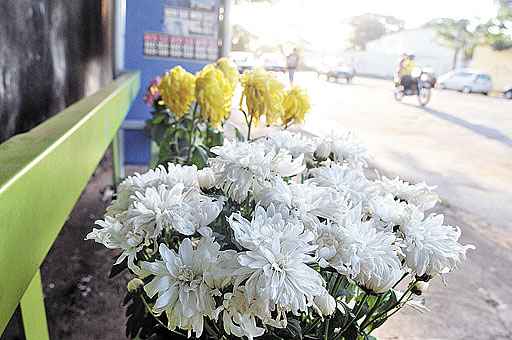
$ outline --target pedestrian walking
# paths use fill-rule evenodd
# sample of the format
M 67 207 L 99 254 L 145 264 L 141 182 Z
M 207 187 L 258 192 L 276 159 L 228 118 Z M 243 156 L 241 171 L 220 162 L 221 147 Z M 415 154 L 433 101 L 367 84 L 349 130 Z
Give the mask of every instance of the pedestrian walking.
M 295 72 L 298 66 L 300 59 L 297 48 L 294 48 L 292 53 L 291 54 L 287 56 L 287 68 L 289 75 L 290 85 L 293 85 L 294 77 Z

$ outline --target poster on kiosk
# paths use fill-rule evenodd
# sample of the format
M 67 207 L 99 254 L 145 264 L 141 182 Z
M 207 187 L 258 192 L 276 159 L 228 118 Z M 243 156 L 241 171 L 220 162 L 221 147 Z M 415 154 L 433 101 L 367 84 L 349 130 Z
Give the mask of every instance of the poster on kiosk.
M 150 118 L 150 109 L 143 101 L 144 92 L 150 81 L 178 64 L 191 73 L 195 73 L 207 64 L 219 58 L 221 51 L 221 22 L 219 22 L 219 12 L 226 0 L 126 0 L 126 18 L 124 63 L 126 69 L 141 70 L 141 89 L 123 125 L 124 153 L 124 164 L 132 164 L 147 165 L 150 157 L 150 141 L 143 129 L 145 120 Z

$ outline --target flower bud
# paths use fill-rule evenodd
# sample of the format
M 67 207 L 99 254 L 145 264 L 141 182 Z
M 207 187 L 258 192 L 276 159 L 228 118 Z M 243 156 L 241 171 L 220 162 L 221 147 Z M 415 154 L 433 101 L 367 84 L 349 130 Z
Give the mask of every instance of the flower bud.
M 336 306 L 336 302 L 334 298 L 330 295 L 328 294 L 324 294 L 326 295 L 315 296 L 314 298 L 314 302 L 318 308 L 322 315 L 326 316 L 331 315 L 335 312 Z
M 213 170 L 210 168 L 205 168 L 203 169 L 198 171 L 198 179 L 199 185 L 201 189 L 208 189 L 212 188 L 215 184 L 215 176 Z
M 323 161 L 327 160 L 331 152 L 331 149 L 329 144 L 325 142 L 321 142 L 317 147 L 314 153 L 314 158 L 319 161 Z
M 141 279 L 137 278 L 134 278 L 128 282 L 127 287 L 128 292 L 133 293 L 140 289 L 143 285 L 144 287 L 144 283 Z
M 412 290 L 413 293 L 417 295 L 422 295 L 428 288 L 430 283 L 422 281 L 417 281 Z

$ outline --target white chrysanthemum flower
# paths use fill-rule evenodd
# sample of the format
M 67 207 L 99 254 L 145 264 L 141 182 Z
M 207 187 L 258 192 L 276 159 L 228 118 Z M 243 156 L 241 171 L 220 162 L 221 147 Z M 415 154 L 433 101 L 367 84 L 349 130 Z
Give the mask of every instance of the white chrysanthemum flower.
M 239 283 L 244 282 L 246 294 L 249 301 L 253 299 L 262 299 L 268 301 L 271 309 L 277 308 L 278 312 L 290 311 L 295 314 L 301 311 L 305 312 L 311 303 L 314 296 L 325 294 L 324 281 L 320 274 L 311 268 L 307 264 L 315 261 L 312 255 L 316 247 L 308 243 L 313 239 L 313 235 L 304 229 L 303 225 L 297 221 L 297 226 L 291 226 L 286 224 L 277 212 L 272 216 L 265 217 L 261 216 L 255 217 L 251 223 L 240 217 L 230 220 L 237 241 L 249 250 L 237 256 L 241 267 L 236 273 Z M 284 232 L 286 227 L 291 227 L 288 235 Z M 265 210 L 261 209 L 258 213 L 263 214 Z M 250 230 L 250 226 L 254 227 L 255 231 Z
M 132 176 L 128 177 L 119 184 L 116 198 L 106 210 L 108 215 L 120 219 L 124 219 L 124 216 L 133 201 L 132 196 L 139 191 L 145 191 L 146 188 L 153 186 L 157 186 L 162 183 L 162 179 L 166 174 L 164 167 L 157 167 L 159 168 L 149 170 L 143 174 L 136 173 Z
M 288 151 L 281 149 L 275 155 L 272 160 L 272 172 L 281 177 L 291 177 L 299 174 L 303 172 L 306 168 L 304 164 L 304 157 L 302 154 L 294 159 Z
M 257 206 L 254 212 L 253 219 L 249 221 L 237 213 L 232 214 L 228 219 L 231 229 L 233 230 L 236 241 L 243 247 L 249 249 L 255 249 L 263 243 L 270 242 L 274 239 L 278 239 L 282 241 L 287 240 L 300 243 L 306 246 L 312 241 L 314 236 L 308 231 L 304 231 L 304 225 L 295 216 L 290 216 L 287 209 L 278 209 L 272 204 L 265 210 L 262 206 Z
M 296 315 L 301 311 L 305 312 L 315 296 L 325 294 L 324 281 L 320 274 L 306 264 L 314 261 L 313 256 L 307 255 L 316 248 L 309 246 L 301 246 L 301 242 L 281 241 L 277 238 L 272 240 L 272 244 L 265 243 L 254 249 L 241 254 L 237 257 L 242 268 L 236 274 L 246 279 L 245 284 L 246 292 L 249 299 L 262 299 L 270 302 L 271 306 L 275 304 L 278 311 L 289 311 Z
M 199 188 L 198 173 L 197 167 L 194 165 L 189 166 L 170 163 L 168 163 L 168 168 L 166 173 L 164 167 L 160 166 L 163 170 L 162 171 L 162 183 L 168 185 L 166 186 L 172 187 L 179 183 L 183 184 L 185 188 L 189 188 L 193 187 L 195 188 Z
M 215 173 L 216 179 L 216 186 L 221 189 L 230 197 L 237 202 L 241 202 L 246 199 L 248 195 L 256 190 L 266 182 L 277 176 L 287 177 L 296 175 L 304 171 L 303 157 L 299 157 L 295 159 L 285 150 L 281 150 L 277 152 L 270 150 L 262 143 L 235 142 L 233 143 L 227 143 L 222 146 L 212 148 L 211 151 L 218 156 L 209 160 L 210 166 Z
M 267 310 L 265 305 L 258 305 L 262 301 L 254 300 L 249 300 L 245 294 L 244 287 L 236 287 L 233 293 L 228 293 L 224 294 L 223 309 L 223 323 L 224 329 L 228 335 L 233 335 L 242 338 L 244 336 L 251 340 L 255 337 L 262 336 L 265 332 L 265 328 L 259 327 L 256 324 L 256 317 L 258 317 Z
M 390 194 L 380 195 L 371 198 L 368 203 L 370 213 L 376 225 L 380 229 L 390 229 L 392 231 L 394 226 L 399 226 L 406 222 L 409 210 L 406 203 L 401 201 L 395 200 L 394 196 Z
M 318 252 L 321 266 L 330 265 L 342 274 L 349 276 L 363 286 L 376 292 L 383 292 L 389 290 L 398 280 L 402 274 L 400 262 L 398 255 L 399 249 L 395 244 L 396 237 L 391 233 L 377 230 L 373 226 L 371 221 L 361 222 L 361 207 L 359 206 L 352 210 L 341 224 L 329 223 L 317 225 L 317 243 L 319 247 Z
M 367 200 L 370 193 L 369 188 L 369 182 L 361 168 L 353 168 L 333 163 L 328 166 L 324 166 L 316 168 L 310 170 L 310 174 L 313 178 L 307 181 L 322 187 L 330 187 L 347 196 L 353 205 L 356 205 Z
M 335 312 L 336 308 L 336 300 L 331 295 L 327 293 L 328 294 L 317 296 L 314 298 L 314 302 L 315 306 L 318 310 L 320 315 L 323 316 L 329 316 L 333 314 Z
M 300 133 L 295 133 L 287 131 L 280 131 L 275 133 L 274 133 L 265 138 L 265 142 L 274 147 L 278 150 L 283 149 L 289 151 L 292 156 L 296 158 L 302 155 L 308 160 L 310 160 L 313 158 L 313 154 L 316 148 L 317 140 L 319 138 L 305 136 L 304 134 Z
M 384 177 L 375 183 L 378 189 L 385 193 L 389 193 L 398 199 L 414 205 L 422 211 L 428 210 L 434 207 L 439 201 L 439 197 L 433 190 L 437 187 L 433 186 L 427 186 L 424 182 L 416 184 L 411 184 L 398 178 L 391 179 Z
M 183 183 L 179 183 L 170 188 L 163 184 L 157 187 L 149 187 L 143 192 L 136 192 L 134 196 L 134 201 L 128 212 L 128 216 L 129 222 L 133 224 L 136 230 L 143 230 L 147 238 L 156 238 L 165 229 L 171 229 L 185 235 L 192 235 L 201 228 L 206 226 L 214 220 L 215 220 L 222 210 L 223 204 L 223 200 L 216 200 L 200 193 L 198 189 L 192 188 L 185 189 Z
M 461 234 L 460 228 L 444 225 L 443 226 L 444 216 L 432 214 L 425 218 L 422 212 L 418 211 L 410 215 L 410 219 L 402 228 L 405 246 L 404 250 L 407 266 L 410 268 L 419 276 L 426 274 L 432 276 L 441 273 L 445 273 L 454 269 L 461 260 L 465 258 L 467 249 L 475 249 L 474 245 L 463 245 L 458 242 Z
M 136 173 L 132 176 L 127 177 L 119 186 L 116 198 L 107 209 L 107 215 L 123 220 L 125 219 L 126 212 L 133 202 L 135 193 L 139 192 L 143 192 L 150 187 L 157 187 L 163 184 L 172 187 L 179 183 L 183 184 L 186 189 L 192 187 L 199 188 L 198 177 L 198 172 L 195 165 L 189 166 L 185 166 L 168 163 L 168 171 L 162 164 L 155 169 L 151 169 L 143 174 Z
M 320 161 L 325 161 L 330 157 L 331 151 L 331 143 L 325 140 L 320 140 L 317 145 L 316 147 L 313 155 L 315 160 Z
M 145 293 L 151 298 L 159 295 L 153 307 L 155 313 L 165 312 L 167 316 L 169 329 L 173 330 L 177 327 L 188 331 L 190 336 L 193 330 L 198 339 L 203 331 L 204 316 L 213 317 L 216 306 L 214 297 L 220 293 L 208 285 L 208 279 L 211 273 L 216 267 L 220 245 L 206 238 L 202 238 L 195 250 L 190 239 L 186 238 L 181 242 L 178 253 L 170 249 L 164 244 L 160 244 L 159 252 L 162 259 L 154 262 L 142 262 L 142 270 L 149 275 L 154 275 L 153 280 L 144 286 Z
M 284 206 L 305 223 L 309 227 L 319 222 L 318 218 L 323 218 L 331 220 L 340 220 L 347 213 L 349 206 L 346 196 L 338 192 L 331 188 L 318 186 L 313 183 L 293 184 L 288 184 L 278 177 L 276 179 L 255 193 L 255 200 L 265 207 L 269 207 L 272 203 L 276 206 Z
M 197 176 L 198 178 L 198 182 L 201 189 L 209 189 L 215 186 L 215 174 L 211 168 L 203 168 L 205 169 L 198 170 Z
M 237 257 L 237 252 L 234 250 L 226 250 L 219 253 L 216 268 L 213 272 L 210 273 L 209 280 L 211 286 L 220 289 L 222 289 L 234 283 L 233 273 L 240 268 Z
M 88 240 L 94 240 L 95 242 L 103 244 L 106 248 L 113 249 L 118 249 L 122 250 L 122 254 L 118 258 L 114 264 L 120 264 L 124 259 L 128 258 L 128 267 L 137 273 L 138 268 L 135 264 L 136 255 L 142 248 L 143 236 L 134 232 L 132 229 L 124 225 L 115 219 L 107 215 L 104 220 L 98 220 L 94 223 L 102 228 L 100 229 L 93 228 L 93 231 L 88 234 L 85 239 Z
M 358 140 L 354 134 L 350 132 L 339 135 L 331 135 L 321 139 L 315 151 L 315 157 L 321 160 L 331 157 L 334 161 L 354 167 L 366 166 L 368 156 L 366 146 Z

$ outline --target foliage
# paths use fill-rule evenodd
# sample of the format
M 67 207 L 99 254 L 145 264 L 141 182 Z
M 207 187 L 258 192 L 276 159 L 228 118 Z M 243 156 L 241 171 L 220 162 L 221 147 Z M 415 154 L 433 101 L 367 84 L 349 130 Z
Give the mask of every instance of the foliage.
M 233 51 L 251 51 L 251 46 L 257 38 L 257 36 L 253 34 L 248 31 L 243 27 L 241 25 L 235 24 L 232 29 L 233 30 L 232 35 L 232 43 L 231 47 Z
M 499 9 L 496 17 L 484 24 L 480 25 L 479 29 L 485 42 L 489 44 L 496 50 L 500 51 L 512 48 L 512 5 L 511 1 L 501 0 L 499 2 Z
M 196 77 L 178 66 L 173 68 L 162 77 L 158 77 L 150 83 L 144 99 L 148 105 L 152 107 L 152 118 L 146 121 L 146 129 L 159 149 L 158 159 L 154 165 L 163 164 L 170 162 L 181 164 L 194 164 L 200 168 L 204 167 L 209 156 L 208 150 L 212 147 L 223 143 L 222 124 L 229 116 L 234 89 L 238 80 L 236 68 L 227 60 L 221 59 L 215 64 L 207 65 Z
M 466 60 L 471 58 L 475 47 L 478 41 L 478 36 L 474 30 L 471 30 L 471 24 L 469 20 L 463 19 L 458 20 L 449 18 L 444 18 L 440 19 L 437 19 L 429 23 L 429 26 L 434 27 L 436 30 L 441 43 L 454 50 L 454 54 L 452 64 L 452 69 L 456 68 L 460 53 L 462 52 Z
M 480 44 L 488 44 L 496 50 L 502 50 L 512 48 L 512 8 L 505 0 L 500 0 L 500 6 L 496 17 L 484 23 L 475 24 L 466 19 L 462 19 L 458 20 L 446 18 L 438 19 L 432 21 L 427 24 L 428 27 L 434 27 L 436 30 L 441 42 L 454 50 L 454 54 L 452 68 L 456 68 L 459 54 L 463 53 L 464 59 L 468 60 L 472 58 L 475 47 Z
M 231 115 L 232 102 L 239 79 L 238 71 L 227 58 L 221 58 L 214 64 L 207 65 L 195 76 L 187 72 L 177 65 L 163 76 L 155 78 L 148 86 L 144 99 L 147 104 L 152 107 L 152 118 L 146 121 L 146 129 L 159 150 L 158 158 L 153 166 L 170 163 L 195 165 L 200 169 L 205 166 L 212 147 L 222 145 L 224 141 L 223 124 Z M 260 119 L 265 118 L 266 125 L 282 125 L 286 128 L 294 124 L 303 124 L 305 115 L 310 108 L 309 99 L 305 91 L 295 86 L 286 93 L 283 86 L 273 74 L 262 69 L 256 69 L 244 73 L 241 78 L 242 90 L 239 109 L 244 115 L 248 130 L 245 138 L 250 139 L 252 128 L 258 125 Z
M 379 14 L 367 13 L 351 18 L 350 23 L 353 29 L 352 36 L 350 40 L 352 47 L 356 49 L 365 50 L 368 42 L 378 39 L 384 35 L 402 30 L 404 27 L 404 22 L 401 20 L 392 16 L 379 15 Z

